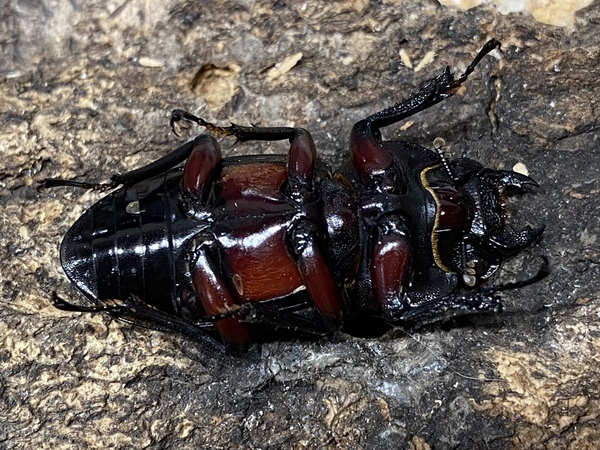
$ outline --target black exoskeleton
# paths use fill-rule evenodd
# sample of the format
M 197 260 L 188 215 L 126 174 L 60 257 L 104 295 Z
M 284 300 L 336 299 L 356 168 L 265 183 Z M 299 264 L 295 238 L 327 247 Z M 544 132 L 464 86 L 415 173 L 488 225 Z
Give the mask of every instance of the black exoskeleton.
M 341 327 L 349 314 L 368 314 L 394 324 L 431 321 L 450 314 L 501 311 L 500 291 L 526 286 L 544 278 L 548 272 L 546 262 L 535 276 L 518 282 L 484 287 L 483 283 L 496 272 L 504 260 L 526 249 L 542 234 L 544 226 L 517 231 L 508 224 L 504 197 L 538 184 L 530 178 L 515 172 L 487 168 L 469 158 L 447 159 L 438 144 L 433 151 L 405 141 L 382 141 L 380 129 L 409 117 L 455 94 L 484 56 L 500 44 L 493 39 L 486 44 L 462 76 L 455 79 L 448 68 L 418 92 L 399 103 L 356 123 L 351 131 L 348 161 L 335 173 L 316 159 L 315 145 L 309 133 L 301 128 L 219 127 L 180 109 L 173 111 L 171 125 L 176 132 L 180 120 L 204 126 L 210 134 L 199 135 L 166 156 L 142 168 L 114 177 L 104 184 L 50 178 L 41 182 L 42 187 L 71 186 L 112 192 L 86 211 L 67 233 L 61 246 L 61 260 L 67 276 L 93 306 L 77 306 L 54 295 L 55 305 L 63 310 L 105 312 L 123 320 L 160 330 L 180 332 L 196 340 L 234 352 L 242 351 L 276 327 L 319 335 Z M 222 157 L 216 137 L 233 136 L 240 142 L 289 140 L 290 148 L 287 156 Z

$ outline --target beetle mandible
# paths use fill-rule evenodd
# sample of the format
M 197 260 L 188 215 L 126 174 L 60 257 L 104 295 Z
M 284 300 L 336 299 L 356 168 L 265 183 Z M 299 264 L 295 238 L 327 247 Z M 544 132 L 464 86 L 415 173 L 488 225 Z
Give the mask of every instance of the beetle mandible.
M 316 159 L 315 146 L 309 132 L 301 128 L 241 126 L 220 127 L 179 109 L 172 112 L 171 126 L 175 133 L 181 120 L 205 127 L 210 134 L 201 134 L 161 159 L 100 184 L 64 179 L 44 179 L 39 187 L 70 186 L 112 192 L 86 211 L 65 235 L 60 249 L 61 261 L 68 278 L 93 305 L 74 305 L 53 294 L 55 307 L 68 311 L 105 312 L 119 319 L 155 329 L 176 332 L 234 354 L 245 351 L 256 338 L 276 328 L 319 335 L 341 328 L 348 317 L 367 314 L 392 324 L 424 323 L 455 314 L 501 311 L 500 291 L 531 285 L 548 274 L 546 261 L 533 278 L 487 287 L 481 285 L 497 271 L 503 261 L 531 245 L 543 233 L 544 226 L 517 231 L 508 224 L 503 196 L 538 184 L 532 179 L 517 172 L 487 168 L 468 158 L 448 159 L 437 145 L 434 151 L 407 142 L 382 140 L 380 129 L 409 117 L 454 95 L 484 56 L 501 44 L 493 38 L 482 49 L 460 77 L 455 78 L 448 67 L 428 84 L 399 103 L 357 122 L 351 130 L 349 158 L 335 173 Z M 213 137 L 234 136 L 239 142 L 290 140 L 288 156 L 222 157 L 219 142 Z

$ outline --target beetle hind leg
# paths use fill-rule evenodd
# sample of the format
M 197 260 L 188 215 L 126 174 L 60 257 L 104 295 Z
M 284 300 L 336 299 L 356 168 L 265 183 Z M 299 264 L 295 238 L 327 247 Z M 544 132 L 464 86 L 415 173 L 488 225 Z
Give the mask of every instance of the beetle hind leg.
M 208 321 L 216 321 L 232 317 L 236 317 L 241 323 L 256 324 L 265 324 L 273 327 L 277 329 L 286 329 L 317 336 L 323 336 L 331 332 L 331 328 L 323 321 L 316 318 L 305 317 L 293 312 L 284 311 L 258 302 L 249 302 L 241 305 L 235 309 L 219 315 L 209 316 L 204 319 Z
M 119 185 L 112 182 L 104 183 L 96 183 L 73 180 L 74 179 L 50 178 L 45 178 L 47 179 L 39 180 L 37 188 L 38 192 L 44 189 L 48 189 L 56 187 L 72 187 L 102 192 L 112 189 Z
M 212 324 L 208 322 L 205 327 L 163 312 L 148 305 L 132 295 L 125 300 L 115 299 L 106 299 L 98 300 L 98 304 L 89 306 L 76 305 L 65 300 L 54 291 L 52 297 L 53 305 L 58 309 L 71 312 L 100 313 L 105 313 L 119 320 L 143 327 L 163 332 L 177 332 L 211 348 L 223 351 L 225 346 L 207 333 L 206 329 L 212 328 Z
M 64 186 L 69 187 L 73 187 L 103 192 L 114 189 L 120 186 L 130 186 L 149 178 L 159 175 L 176 166 L 187 159 L 196 146 L 196 140 L 184 144 L 172 152 L 146 165 L 122 174 L 113 175 L 107 183 L 95 183 L 75 180 L 71 179 L 47 178 L 38 182 L 37 190 Z M 197 139 L 202 138 L 200 135 Z
M 95 305 L 87 306 L 73 304 L 59 296 L 56 292 L 52 292 L 52 302 L 54 307 L 63 311 L 74 312 L 95 313 L 99 312 L 118 315 L 126 313 L 128 309 L 125 303 L 114 299 L 100 300 Z
M 190 113 L 180 110 L 173 110 L 171 120 L 171 127 L 177 135 L 177 123 L 181 121 L 191 122 L 203 127 L 212 135 L 216 137 L 234 136 L 237 142 L 258 141 L 273 141 L 288 140 L 290 144 L 287 167 L 288 171 L 288 177 L 287 196 L 295 203 L 302 204 L 309 200 L 313 191 L 313 177 L 316 159 L 316 150 L 314 142 L 309 132 L 302 128 L 280 127 L 246 127 L 234 124 L 228 127 L 220 127 Z

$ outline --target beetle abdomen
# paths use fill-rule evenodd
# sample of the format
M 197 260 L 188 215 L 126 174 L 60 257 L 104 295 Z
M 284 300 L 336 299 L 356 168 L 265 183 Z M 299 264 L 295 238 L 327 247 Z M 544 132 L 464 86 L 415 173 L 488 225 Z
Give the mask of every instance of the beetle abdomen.
M 188 218 L 182 208 L 180 200 L 180 188 L 181 170 L 173 170 L 159 176 L 155 180 L 127 188 L 122 188 L 102 199 L 86 212 L 68 231 L 61 246 L 61 259 L 67 275 L 82 293 L 91 300 L 116 298 L 121 300 L 133 294 L 143 301 L 167 312 L 175 312 L 175 303 L 181 292 L 189 286 L 189 276 L 185 267 L 185 241 L 196 235 L 206 224 Z

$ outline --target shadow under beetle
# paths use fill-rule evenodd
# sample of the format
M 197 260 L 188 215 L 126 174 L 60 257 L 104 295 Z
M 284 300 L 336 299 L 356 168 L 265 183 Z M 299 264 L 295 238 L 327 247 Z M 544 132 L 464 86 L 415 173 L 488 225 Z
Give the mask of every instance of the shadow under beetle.
M 290 140 L 288 156 L 222 157 L 219 144 L 212 135 L 202 134 L 161 159 L 100 184 L 60 179 L 45 179 L 40 187 L 71 186 L 97 190 L 116 189 L 84 213 L 65 235 L 60 251 L 62 264 L 68 277 L 93 306 L 73 305 L 54 294 L 54 305 L 67 311 L 105 312 L 119 319 L 158 330 L 177 332 L 232 353 L 244 352 L 252 342 L 277 329 L 320 335 L 341 327 L 348 316 L 377 317 L 391 324 L 422 323 L 461 313 L 501 311 L 500 291 L 531 285 L 548 274 L 546 261 L 534 277 L 517 282 L 486 287 L 480 286 L 494 274 L 505 259 L 525 249 L 542 234 L 544 226 L 516 231 L 506 222 L 505 197 L 537 182 L 517 172 L 486 168 L 469 158 L 447 159 L 438 145 L 435 152 L 408 142 L 382 140 L 380 130 L 454 95 L 484 56 L 501 44 L 492 38 L 457 80 L 448 68 L 419 91 L 399 103 L 357 122 L 351 131 L 349 159 L 336 173 L 316 159 L 315 145 L 309 133 L 301 128 L 219 127 L 184 111 L 174 110 L 170 125 L 176 133 L 178 121 L 198 123 L 216 137 L 233 135 L 239 142 Z

